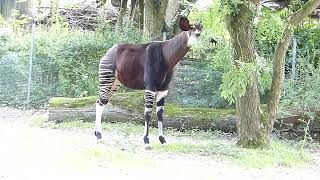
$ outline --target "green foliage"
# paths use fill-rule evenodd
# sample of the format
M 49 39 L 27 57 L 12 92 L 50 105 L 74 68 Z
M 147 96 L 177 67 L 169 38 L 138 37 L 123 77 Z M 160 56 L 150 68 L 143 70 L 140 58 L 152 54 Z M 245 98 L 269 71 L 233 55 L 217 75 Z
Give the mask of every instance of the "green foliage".
M 220 97 L 220 92 L 219 88 L 222 80 L 222 73 L 219 71 L 215 71 L 211 69 L 203 70 L 205 67 L 201 68 L 197 65 L 193 65 L 199 62 L 200 64 L 202 59 L 192 61 L 192 65 L 188 66 L 180 66 L 177 72 L 176 78 L 174 80 L 170 88 L 168 97 L 167 102 L 176 104 L 180 106 L 187 107 L 202 107 L 221 108 L 225 108 L 230 107 L 227 101 Z M 197 66 L 196 68 L 192 66 Z
M 161 0 L 153 0 L 153 5 L 155 9 L 156 9 L 160 8 L 161 4 Z
M 297 28 L 294 35 L 297 40 L 297 45 L 298 45 L 297 49 L 298 57 L 302 59 L 306 59 L 302 61 L 307 61 L 315 67 L 319 67 L 320 63 L 320 27 L 317 21 L 309 21 L 309 23 L 304 24 L 304 25 Z M 290 52 L 288 56 L 291 56 Z
M 246 91 L 247 86 L 253 81 L 253 72 L 255 72 L 255 67 L 253 63 L 250 63 L 238 62 L 238 67 L 235 66 L 230 70 L 224 73 L 221 86 L 221 91 L 222 89 L 221 96 L 222 96 L 227 99 L 230 103 L 234 103 L 235 99 L 244 95 Z
M 33 106 L 40 106 L 46 104 L 48 99 L 53 96 L 60 96 L 77 97 L 84 94 L 89 95 L 96 95 L 98 84 L 98 66 L 100 58 L 105 54 L 106 50 L 115 44 L 121 42 L 123 43 L 128 42 L 134 43 L 141 42 L 142 38 L 137 31 L 132 30 L 123 34 L 114 34 L 113 30 L 108 26 L 102 23 L 96 31 L 83 31 L 79 29 L 69 29 L 65 23 L 59 21 L 49 27 L 40 26 L 36 28 L 35 45 L 35 49 L 33 63 L 33 76 L 31 97 Z M 28 30 L 21 28 L 14 28 L 7 23 L 1 27 L 0 36 L 0 41 L 1 45 L 0 50 L 0 63 L 6 65 L 0 67 L 6 69 L 1 71 L 1 87 L 4 85 L 6 88 L 0 88 L 1 96 L 1 103 L 15 105 L 21 105 L 25 102 L 28 67 L 31 35 Z M 18 96 L 15 90 L 19 90 L 22 94 Z M 18 86 L 12 86 L 15 82 Z M 9 55 L 14 58 L 8 58 Z
M 303 61 L 303 59 L 299 59 L 301 60 L 298 65 L 298 69 L 299 73 L 296 79 L 294 80 L 287 80 L 285 83 L 285 89 L 283 98 L 281 102 L 283 106 L 288 107 L 288 106 L 301 108 L 302 110 L 307 111 L 308 111 L 313 108 L 319 108 L 320 106 L 320 98 L 318 94 L 319 94 L 320 90 L 320 74 L 319 69 L 314 67 L 313 65 L 308 62 Z
M 221 2 L 221 6 L 223 10 L 226 14 L 230 14 L 234 15 L 238 14 L 240 10 L 238 6 L 240 4 L 242 4 L 246 1 L 238 0 L 221 0 L 223 1 L 219 1 Z
M 256 40 L 257 50 L 260 56 L 267 58 L 268 62 L 271 62 L 274 54 L 275 47 L 278 41 L 282 37 L 282 33 L 284 29 L 284 20 L 279 16 L 286 10 L 282 10 L 279 12 L 275 12 L 267 8 L 262 8 L 261 12 L 261 16 L 259 17 L 259 21 L 256 30 L 256 37 L 255 35 Z
M 193 8 L 190 13 L 189 18 L 191 22 L 195 22 L 201 20 L 204 27 L 201 34 L 199 43 L 195 44 L 192 48 L 192 54 L 194 58 L 201 59 L 201 61 L 195 65 L 201 68 L 206 68 L 212 61 L 212 56 L 219 51 L 215 50 L 218 48 L 215 45 L 209 42 L 209 38 L 214 38 L 218 43 L 218 47 L 222 46 L 222 47 L 226 45 L 226 41 L 224 39 L 228 36 L 225 27 L 223 18 L 223 14 L 219 7 L 218 2 L 215 1 L 213 6 L 208 9 L 209 10 L 204 11 L 201 9 Z

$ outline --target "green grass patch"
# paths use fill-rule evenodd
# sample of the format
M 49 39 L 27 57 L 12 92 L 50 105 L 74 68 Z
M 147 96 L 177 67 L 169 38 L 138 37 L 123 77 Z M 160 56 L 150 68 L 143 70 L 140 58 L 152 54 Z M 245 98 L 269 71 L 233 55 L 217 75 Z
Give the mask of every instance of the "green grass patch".
M 223 159 L 227 159 L 246 167 L 257 168 L 280 166 L 293 167 L 306 165 L 313 162 L 311 155 L 307 154 L 300 143 L 289 141 L 288 142 L 276 140 L 273 141 L 270 149 L 247 149 L 236 146 L 236 140 L 221 138 L 212 132 L 196 131 L 188 130 L 183 132 L 167 129 L 165 133 L 167 137 L 172 136 L 175 138 L 181 138 L 181 141 L 169 143 L 165 146 L 161 146 L 156 140 L 152 141 L 152 146 L 155 151 L 166 152 L 191 154 L 204 156 L 217 157 Z M 46 119 L 40 116 L 35 116 L 29 120 L 32 125 L 40 127 L 71 130 L 86 130 L 94 128 L 94 123 L 78 121 L 71 121 L 58 124 L 46 121 Z M 124 136 L 132 134 L 141 135 L 143 131 L 143 126 L 132 123 L 102 123 L 103 132 L 115 132 L 123 135 Z M 127 151 L 129 148 L 133 151 L 126 152 L 120 151 L 111 154 L 100 149 L 92 149 L 87 152 L 98 158 L 102 158 L 121 163 L 127 161 L 134 162 L 138 159 L 130 160 L 131 152 L 138 152 L 138 147 L 126 147 Z M 151 128 L 150 134 L 156 135 L 159 131 L 155 128 Z M 145 162 L 141 164 L 149 164 Z
M 272 144 L 270 149 L 244 149 L 246 152 L 246 156 L 241 156 L 243 157 L 239 158 L 239 162 L 248 166 L 253 167 L 262 167 L 274 165 L 278 165 L 290 167 L 300 166 L 312 163 L 313 161 L 312 157 L 304 151 L 305 150 L 298 146 L 300 145 L 285 142 L 276 140 L 275 139 L 272 143 Z
M 260 168 L 280 166 L 293 167 L 297 167 L 309 164 L 313 162 L 311 155 L 307 154 L 304 150 L 296 145 L 289 144 L 285 142 L 279 141 L 274 141 L 269 149 L 248 149 L 237 147 L 233 141 L 213 139 L 212 141 L 204 143 L 199 143 L 195 140 L 194 142 L 186 143 L 183 142 L 179 143 L 170 143 L 166 146 L 162 146 L 158 144 L 154 144 L 152 147 L 160 151 L 167 152 L 181 153 L 194 154 L 198 154 L 206 156 L 212 156 L 230 160 L 236 162 L 241 165 L 246 167 L 255 168 Z
M 135 166 L 133 167 L 140 166 L 147 167 L 156 163 L 151 160 L 151 159 L 139 157 L 135 153 L 131 152 L 124 151 L 114 148 L 109 149 L 98 147 L 100 146 L 94 146 L 91 148 L 86 150 L 84 153 L 90 157 L 93 157 L 99 160 L 102 160 L 110 162 L 117 165 L 126 166 Z

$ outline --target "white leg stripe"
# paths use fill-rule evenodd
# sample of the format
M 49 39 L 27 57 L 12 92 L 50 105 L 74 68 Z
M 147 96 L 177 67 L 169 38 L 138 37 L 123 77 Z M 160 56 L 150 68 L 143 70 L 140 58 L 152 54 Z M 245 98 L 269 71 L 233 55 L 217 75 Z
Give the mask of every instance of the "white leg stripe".
M 161 121 L 158 121 L 158 124 L 159 136 L 164 136 L 163 133 L 163 125 Z
M 160 110 L 162 110 L 160 109 L 164 110 L 164 106 L 157 106 L 156 109 L 156 113 Z
M 154 97 L 156 93 L 156 92 L 149 90 L 145 90 L 145 93 L 149 93 L 153 95 Z
M 156 102 L 160 101 L 161 99 L 167 96 L 168 92 L 168 90 L 164 90 L 166 91 L 158 91 L 156 95 Z
M 148 112 L 151 112 L 152 110 L 152 108 L 149 108 L 145 107 L 144 115 L 145 114 Z
M 98 103 L 96 103 L 96 117 L 95 126 L 95 130 L 99 132 L 102 132 L 101 123 L 101 119 L 103 110 L 105 106 L 106 105 L 100 106 L 100 104 Z

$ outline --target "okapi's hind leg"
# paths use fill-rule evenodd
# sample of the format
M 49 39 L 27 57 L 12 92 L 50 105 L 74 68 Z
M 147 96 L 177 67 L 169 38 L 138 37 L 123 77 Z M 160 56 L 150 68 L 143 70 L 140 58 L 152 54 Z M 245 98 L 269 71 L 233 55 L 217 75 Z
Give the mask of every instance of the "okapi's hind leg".
M 163 118 L 164 108 L 165 98 L 167 97 L 168 91 L 169 90 L 164 90 L 166 91 L 158 91 L 156 94 L 156 104 L 157 102 L 156 112 L 158 123 L 159 137 L 159 141 L 162 143 L 160 144 L 165 144 L 166 142 L 165 137 L 164 139 L 163 126 Z
M 94 133 L 98 141 L 102 139 L 102 134 L 101 119 L 103 110 L 105 106 L 109 101 L 113 94 L 118 88 L 120 84 L 117 79 L 116 81 L 115 75 L 113 70 L 109 69 L 108 68 L 108 64 L 104 64 L 103 61 L 100 65 L 99 74 L 99 98 L 96 103 L 96 112 L 95 129 Z

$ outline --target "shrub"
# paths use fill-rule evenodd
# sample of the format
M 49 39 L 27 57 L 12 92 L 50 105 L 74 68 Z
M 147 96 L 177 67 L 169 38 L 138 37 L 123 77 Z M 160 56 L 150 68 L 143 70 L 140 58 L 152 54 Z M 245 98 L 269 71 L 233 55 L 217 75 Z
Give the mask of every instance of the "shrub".
M 40 106 L 46 104 L 48 99 L 53 96 L 58 96 L 77 97 L 83 95 L 96 95 L 98 88 L 98 65 L 100 59 L 110 47 L 119 42 L 130 42 L 134 43 L 142 41 L 142 38 L 135 29 L 125 34 L 115 34 L 113 30 L 106 25 L 102 25 L 97 31 L 83 31 L 79 29 L 70 29 L 62 23 L 58 23 L 49 27 L 39 26 L 36 28 L 34 57 L 33 62 L 31 96 L 31 106 Z M 30 51 L 31 33 L 27 30 L 21 28 L 14 30 L 7 24 L 1 26 L 0 37 L 0 61 L 1 85 L 0 86 L 1 96 L 0 104 L 23 105 L 26 100 L 27 83 Z M 13 33 L 4 33 L 3 31 L 7 32 L 9 30 Z

